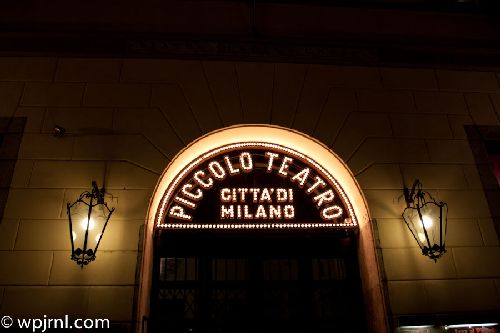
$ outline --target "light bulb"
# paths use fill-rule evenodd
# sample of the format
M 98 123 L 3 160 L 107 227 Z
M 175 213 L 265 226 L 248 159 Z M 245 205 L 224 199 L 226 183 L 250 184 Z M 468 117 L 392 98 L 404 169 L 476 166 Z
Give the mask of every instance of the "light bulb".
M 77 236 L 77 235 L 73 230 L 72 235 L 73 241 L 76 240 Z
M 96 242 L 99 242 L 100 236 L 101 238 L 101 233 L 98 234 L 98 236 L 97 234 L 95 238 Z
M 427 215 L 423 215 L 422 217 L 422 221 L 425 228 L 426 229 L 428 229 L 432 227 L 433 222 L 431 218 Z
M 424 233 L 418 233 L 418 236 L 420 240 L 422 243 L 426 242 L 426 238 Z
M 88 221 L 88 230 L 93 230 L 95 225 L 95 223 L 93 219 L 91 217 Z M 87 229 L 87 218 L 83 218 L 85 219 L 82 219 L 81 224 L 82 229 L 85 230 Z

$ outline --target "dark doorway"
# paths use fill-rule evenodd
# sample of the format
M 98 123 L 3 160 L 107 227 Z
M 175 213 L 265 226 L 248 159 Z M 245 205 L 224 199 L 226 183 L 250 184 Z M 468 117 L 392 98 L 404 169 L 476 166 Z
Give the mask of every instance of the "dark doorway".
M 277 233 L 266 231 L 247 233 L 221 231 L 207 233 L 176 231 L 156 231 L 154 284 L 151 302 L 152 309 L 148 332 L 188 333 L 248 333 L 252 332 L 315 333 L 347 331 L 365 332 L 365 323 L 354 231 L 296 232 Z

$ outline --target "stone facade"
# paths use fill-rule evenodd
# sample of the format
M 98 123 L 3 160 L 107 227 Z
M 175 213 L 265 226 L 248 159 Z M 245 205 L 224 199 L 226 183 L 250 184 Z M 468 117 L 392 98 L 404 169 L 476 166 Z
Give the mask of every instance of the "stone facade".
M 421 68 L 352 67 L 306 64 L 264 63 L 181 60 L 0 57 L 0 117 L 26 117 L 26 123 L 0 229 L 0 313 L 17 317 L 66 314 L 93 317 L 106 317 L 125 326 L 133 320 L 134 304 L 141 227 L 145 222 L 149 201 L 159 176 L 174 156 L 187 144 L 206 133 L 232 124 L 255 123 L 274 124 L 299 130 L 320 140 L 345 161 L 362 188 L 378 235 L 378 244 L 386 280 L 390 316 L 462 313 L 500 313 L 500 246 L 494 219 L 499 218 L 490 209 L 464 125 L 500 126 L 500 72 Z M 75 200 L 81 192 L 89 189 L 93 179 L 112 196 L 107 202 L 117 209 L 102 240 L 96 260 L 83 270 L 70 260 L 66 203 Z M 401 189 L 417 178 L 449 207 L 447 254 L 436 263 L 422 256 L 400 218 L 405 205 Z M 59 138 L 52 135 L 55 124 L 64 127 L 67 133 Z

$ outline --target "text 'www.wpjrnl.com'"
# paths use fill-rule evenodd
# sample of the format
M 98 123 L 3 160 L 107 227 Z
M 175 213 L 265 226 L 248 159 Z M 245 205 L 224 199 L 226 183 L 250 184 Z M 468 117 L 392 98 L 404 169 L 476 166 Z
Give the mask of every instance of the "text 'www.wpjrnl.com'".
M 45 315 L 40 318 L 14 318 L 5 314 L 0 320 L 0 324 L 1 328 L 9 329 L 7 328 L 30 330 L 33 332 L 45 332 L 50 331 L 53 329 L 106 329 L 110 328 L 110 323 L 109 319 L 80 319 L 82 318 L 74 319 L 70 319 L 68 315 L 66 315 L 62 318 L 49 318 Z

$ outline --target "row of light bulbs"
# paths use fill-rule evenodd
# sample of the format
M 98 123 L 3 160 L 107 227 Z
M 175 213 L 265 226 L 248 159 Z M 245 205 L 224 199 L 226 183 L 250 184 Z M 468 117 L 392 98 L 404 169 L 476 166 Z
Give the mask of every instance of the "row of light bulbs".
M 303 228 L 316 228 L 339 227 L 354 227 L 357 225 L 351 224 L 329 223 L 311 223 L 289 224 L 279 223 L 257 224 L 189 224 L 174 223 L 170 224 L 166 224 L 160 226 L 163 228 L 174 229 L 255 229 L 272 228 L 276 229 Z

